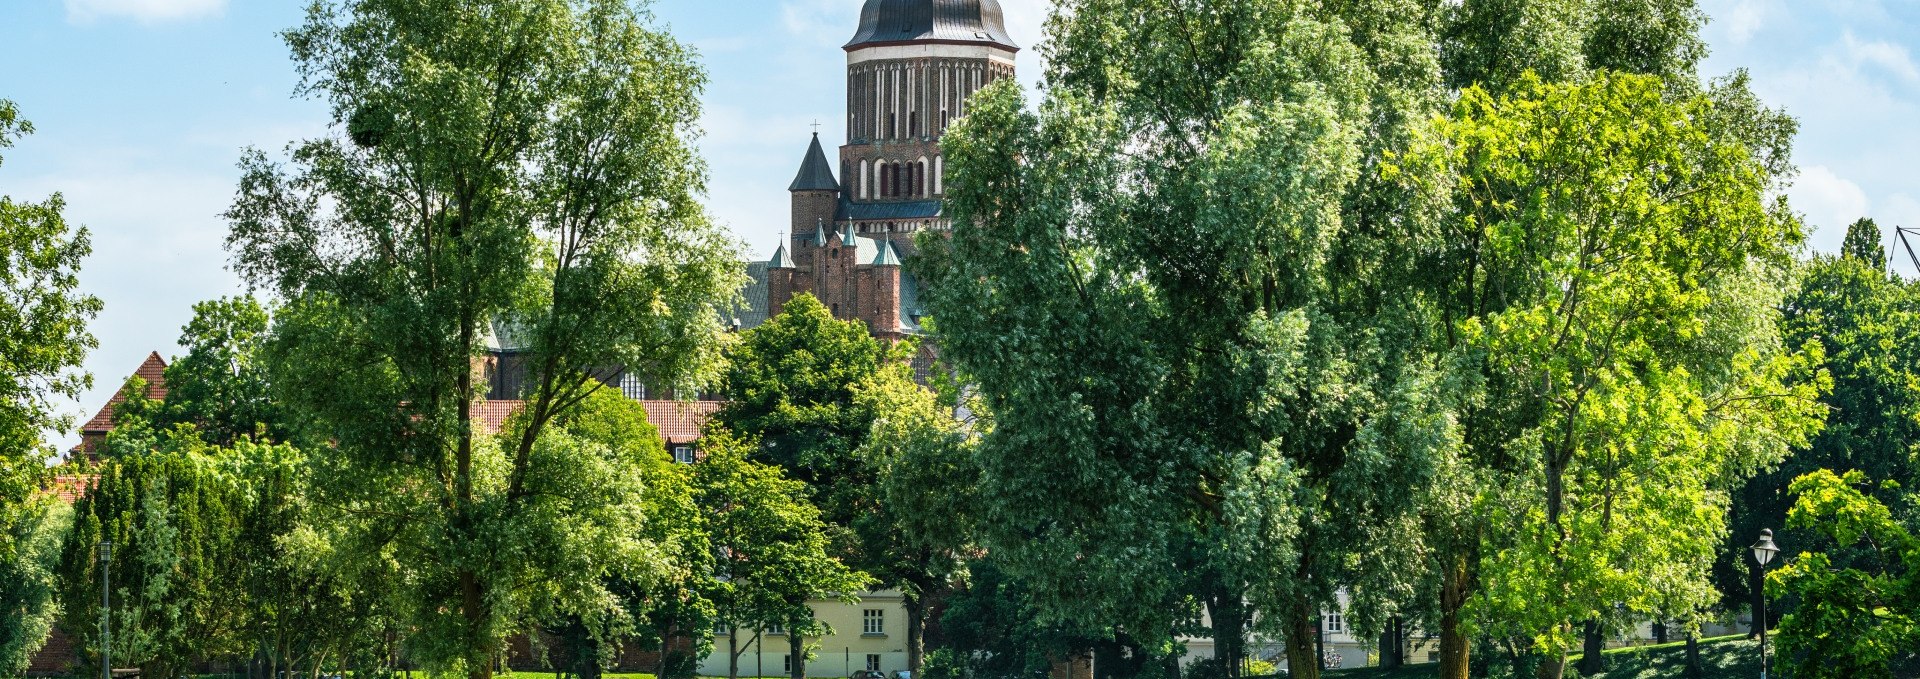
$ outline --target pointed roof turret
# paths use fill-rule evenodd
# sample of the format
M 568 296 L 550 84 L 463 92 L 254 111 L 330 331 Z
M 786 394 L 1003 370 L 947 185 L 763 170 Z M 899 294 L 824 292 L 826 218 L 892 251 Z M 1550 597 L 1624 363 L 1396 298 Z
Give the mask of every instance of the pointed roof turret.
M 826 248 L 829 244 L 829 238 L 827 234 L 827 227 L 824 223 L 824 220 L 818 220 L 816 228 L 813 238 L 813 245 L 818 248 Z
M 768 264 L 769 269 L 798 269 L 797 264 L 789 252 L 786 246 L 784 233 L 780 244 Z
M 875 266 L 888 267 L 898 267 L 902 265 L 900 256 L 891 240 L 886 240 L 879 243 L 879 251 L 871 263 Z
M 807 191 L 837 191 L 840 187 L 835 179 L 831 165 L 827 159 L 816 132 L 797 175 L 790 187 L 790 192 Z

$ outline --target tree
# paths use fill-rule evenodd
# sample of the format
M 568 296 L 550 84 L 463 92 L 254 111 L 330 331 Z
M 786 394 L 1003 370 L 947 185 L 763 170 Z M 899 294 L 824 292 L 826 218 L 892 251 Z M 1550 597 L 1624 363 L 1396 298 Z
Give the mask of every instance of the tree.
M 1861 489 L 1869 484 L 1866 476 L 1857 470 L 1842 475 L 1823 469 L 1795 479 L 1788 491 L 1798 497 L 1786 524 L 1791 528 L 1821 533 L 1839 547 L 1862 550 L 1863 556 L 1842 561 L 1824 553 L 1804 552 L 1768 577 L 1770 586 L 1799 598 L 1799 605 L 1781 622 L 1779 658 L 1791 676 L 1818 679 L 1853 677 L 1876 679 L 1908 676 L 1920 666 L 1920 540 L 1896 520 L 1888 507 Z M 1881 491 L 1898 487 L 1897 482 L 1882 482 Z
M 1841 256 L 1852 259 L 1877 272 L 1884 272 L 1887 268 L 1887 254 L 1882 242 L 1882 233 L 1876 222 L 1870 218 L 1862 218 L 1849 226 L 1842 247 Z
M 74 398 L 91 385 L 91 377 L 78 369 L 87 351 L 98 345 L 85 326 L 101 310 L 100 300 L 77 290 L 79 263 L 92 252 L 87 229 L 70 227 L 63 218 L 64 199 L 57 194 L 39 203 L 17 202 L 12 197 L 0 196 L 0 318 L 9 319 L 0 333 L 0 421 L 0 520 L 8 521 L 2 528 L 21 529 L 22 506 L 37 492 L 48 452 L 41 435 L 45 432 L 65 429 L 71 420 L 59 414 L 55 401 Z M 0 151 L 11 147 L 17 139 L 34 131 L 31 123 L 20 119 L 14 103 L 0 98 Z M 0 564 L 22 565 L 11 543 L 0 544 Z
M 112 657 L 163 679 L 181 676 L 196 659 L 239 657 L 248 606 L 238 537 L 244 504 L 239 486 L 214 458 L 220 453 L 205 446 L 189 428 L 156 433 L 147 427 L 135 426 L 110 433 L 106 446 L 115 453 L 85 495 L 75 503 L 71 535 L 60 557 L 60 588 L 65 628 L 89 651 L 82 658 L 97 658 L 101 643 L 101 581 L 96 548 L 102 540 L 111 540 Z M 128 392 L 139 395 L 137 377 Z
M 167 395 L 156 423 L 164 428 L 175 423 L 192 423 L 205 441 L 216 446 L 228 446 L 243 438 L 256 438 L 266 441 L 291 441 L 296 433 L 292 414 L 280 403 L 271 398 L 264 349 L 271 319 L 270 311 L 250 295 L 206 301 L 194 304 L 194 317 L 182 330 L 180 342 L 189 352 L 168 365 L 166 373 Z
M 728 638 L 729 679 L 738 678 L 739 630 L 743 627 L 758 630 L 774 624 L 785 628 L 799 656 L 802 637 L 820 632 L 807 603 L 819 599 L 834 599 L 850 603 L 872 582 L 866 574 L 850 569 L 831 553 L 822 513 L 809 502 L 807 485 L 786 477 L 780 467 L 753 462 L 747 455 L 759 447 L 712 425 L 702 440 L 705 458 L 693 468 L 693 503 L 703 511 L 714 557 L 713 576 L 717 583 L 713 597 L 716 618 Z M 796 657 L 794 677 L 803 677 L 803 663 Z
M 1789 344 L 1819 342 L 1825 349 L 1823 369 L 1833 377 L 1833 389 L 1821 399 L 1830 414 L 1827 427 L 1794 455 L 1746 482 L 1734 495 L 1729 535 L 1714 573 L 1726 607 L 1734 610 L 1752 603 L 1757 589 L 1750 566 L 1741 555 L 1762 528 L 1777 530 L 1781 542 L 1825 554 L 1837 563 L 1846 564 L 1855 550 L 1831 542 L 1822 530 L 1798 530 L 1787 525 L 1794 498 L 1785 491 L 1797 478 L 1826 469 L 1840 475 L 1858 471 L 1871 479 L 1912 479 L 1917 472 L 1913 441 L 1920 438 L 1920 391 L 1914 386 L 1920 378 L 1920 298 L 1912 283 L 1891 276 L 1865 256 L 1879 251 L 1869 246 L 1841 256 L 1817 256 L 1801 265 L 1797 284 L 1783 303 L 1783 331 Z M 1860 491 L 1893 508 L 1908 507 L 1911 490 L 1874 486 Z M 1856 230 L 1864 243 L 1877 236 L 1877 228 Z
M 779 315 L 744 333 L 740 342 L 728 349 L 724 385 L 727 401 L 712 419 L 728 431 L 758 439 L 762 447 L 752 457 L 781 468 L 792 478 L 802 482 L 829 524 L 843 531 L 835 536 L 836 547 L 852 560 L 865 559 L 854 535 L 845 532 L 871 501 L 876 475 L 855 453 L 867 436 L 876 415 L 871 406 L 856 399 L 861 385 L 878 376 L 884 364 L 899 357 L 899 350 L 882 346 L 860 322 L 838 321 L 814 296 L 802 293 L 786 303 Z
M 1410 164 L 1395 171 L 1451 198 L 1453 210 L 1416 237 L 1433 277 L 1424 293 L 1435 314 L 1432 333 L 1459 421 L 1459 459 L 1439 485 L 1453 502 L 1435 502 L 1429 534 L 1458 535 L 1433 553 L 1445 580 L 1442 677 L 1464 677 L 1468 619 L 1478 617 L 1483 634 L 1528 638 L 1543 655 L 1542 676 L 1557 676 L 1576 627 L 1618 607 L 1637 615 L 1697 609 L 1710 601 L 1704 575 L 1724 532 L 1725 488 L 1778 461 L 1820 429 L 1825 381 L 1819 345 L 1787 346 L 1781 340 L 1777 307 L 1791 253 L 1801 240 L 1799 225 L 1783 202 L 1770 198 L 1779 184 L 1766 152 L 1730 126 L 1754 113 L 1713 94 L 1668 99 L 1660 79 L 1599 72 L 1584 84 L 1551 84 L 1530 78 L 1502 97 L 1471 88 Z
M 978 503 L 969 468 L 977 439 L 969 430 L 969 424 L 955 417 L 957 403 L 950 405 L 933 391 L 914 382 L 910 365 L 896 361 L 886 365 L 856 392 L 856 402 L 876 415 L 856 457 L 875 471 L 874 509 L 855 521 L 854 530 L 870 550 L 885 557 L 868 559 L 867 567 L 878 581 L 901 589 L 907 625 L 907 664 L 909 672 L 922 672 L 930 603 L 945 591 L 972 547 L 972 509 Z
M 692 148 L 703 76 L 682 44 L 649 26 L 641 5 L 618 0 L 342 1 L 314 3 L 303 25 L 284 34 L 303 79 L 300 92 L 327 102 L 336 135 L 296 145 L 289 168 L 254 150 L 245 155 L 228 241 L 236 270 L 285 299 L 268 345 L 276 396 L 314 424 L 327 447 L 316 451 L 316 493 L 355 534 L 338 544 L 367 558 L 398 552 L 406 568 L 404 623 L 415 628 L 413 650 L 428 667 L 486 678 L 509 630 L 525 628 L 535 610 L 573 613 L 597 625 L 610 611 L 606 574 L 660 561 L 629 529 L 643 512 L 642 490 L 621 472 L 628 454 L 554 431 L 551 424 L 603 386 L 591 372 L 616 367 L 689 388 L 709 380 L 723 336 L 719 317 L 743 279 L 731 244 L 700 212 L 703 169 Z M 522 426 L 512 441 L 494 441 L 475 416 L 485 386 L 476 364 L 490 325 L 513 329 L 531 344 Z
M 56 502 L 41 500 L 8 507 L 0 507 L 0 538 L 8 544 L 8 553 L 0 556 L 0 675 L 23 676 L 51 632 L 60 610 L 58 597 L 57 564 L 70 524 L 70 509 Z
M 1042 626 L 1091 617 L 1124 631 L 1172 671 L 1174 637 L 1190 631 L 1212 635 L 1226 673 L 1238 673 L 1248 627 L 1262 623 L 1285 633 L 1292 672 L 1317 676 L 1310 630 L 1344 571 L 1381 562 L 1352 558 L 1390 530 L 1347 541 L 1329 510 L 1347 498 L 1382 498 L 1359 513 L 1372 518 L 1397 514 L 1420 475 L 1402 467 L 1416 456 L 1354 454 L 1389 424 L 1375 419 L 1392 387 L 1394 340 L 1375 332 L 1392 295 L 1335 280 L 1374 280 L 1407 192 L 1372 178 L 1370 168 L 1396 151 L 1439 99 L 1439 73 L 1420 3 L 1198 2 L 1169 7 L 1089 0 L 1063 3 L 1054 17 L 1049 87 L 1034 114 L 1010 84 L 983 91 L 945 141 L 954 237 L 924 243 L 928 306 L 941 322 L 941 354 L 972 382 L 994 418 L 976 453 L 981 543 L 1010 577 L 1029 587 Z

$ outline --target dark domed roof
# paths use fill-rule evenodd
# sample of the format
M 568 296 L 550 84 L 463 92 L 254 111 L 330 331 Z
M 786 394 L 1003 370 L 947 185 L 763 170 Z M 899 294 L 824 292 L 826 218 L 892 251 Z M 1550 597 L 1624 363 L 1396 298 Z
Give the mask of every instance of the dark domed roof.
M 1017 51 L 1018 47 L 1008 36 L 999 0 L 867 0 L 862 10 L 858 32 L 846 46 L 849 50 L 862 46 L 911 42 L 950 42 L 994 45 Z

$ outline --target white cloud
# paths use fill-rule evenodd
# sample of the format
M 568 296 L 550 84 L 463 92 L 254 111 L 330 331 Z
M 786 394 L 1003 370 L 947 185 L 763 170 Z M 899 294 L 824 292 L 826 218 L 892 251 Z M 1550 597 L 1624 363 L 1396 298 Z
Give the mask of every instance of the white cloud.
M 1804 216 L 1811 233 L 1810 241 L 1815 249 L 1828 252 L 1836 252 L 1844 237 L 1845 227 L 1861 217 L 1868 216 L 1871 205 L 1866 192 L 1854 182 L 1840 176 L 1825 166 L 1815 166 L 1805 170 L 1789 192 L 1791 202 Z
M 89 23 L 97 20 L 119 18 L 131 19 L 143 23 L 151 23 L 216 16 L 223 12 L 228 0 L 64 0 L 69 21 L 76 23 Z
M 1769 26 L 1785 9 L 1778 0 L 1732 0 L 1731 5 L 1710 14 L 1725 28 L 1728 38 L 1736 45 L 1745 44 L 1756 34 Z
M 781 4 L 783 24 L 790 33 L 823 44 L 840 45 L 852 36 L 857 25 L 862 0 L 784 0 Z
M 1846 59 L 1856 68 L 1864 66 L 1873 66 L 1885 71 L 1909 83 L 1920 82 L 1920 68 L 1916 66 L 1907 47 L 1884 41 L 1861 41 L 1849 30 L 1843 37 L 1843 48 Z

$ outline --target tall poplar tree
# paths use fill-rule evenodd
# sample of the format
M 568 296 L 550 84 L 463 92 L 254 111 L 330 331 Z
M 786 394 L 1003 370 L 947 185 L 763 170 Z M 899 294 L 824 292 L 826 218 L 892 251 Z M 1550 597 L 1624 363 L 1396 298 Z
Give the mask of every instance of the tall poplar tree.
M 313 420 L 332 446 L 316 453 L 316 489 L 350 529 L 344 549 L 372 558 L 395 554 L 410 572 L 396 587 L 408 597 L 414 656 L 441 670 L 488 677 L 508 631 L 521 628 L 535 609 L 604 620 L 613 599 L 604 589 L 610 573 L 661 564 L 632 528 L 642 520 L 642 492 L 622 471 L 623 451 L 558 432 L 552 423 L 600 387 L 588 371 L 618 366 L 671 384 L 694 386 L 710 377 L 722 334 L 719 316 L 742 280 L 732 244 L 701 212 L 704 168 L 692 148 L 703 76 L 688 48 L 650 25 L 643 5 L 619 0 L 324 0 L 311 5 L 304 25 L 284 33 L 307 94 L 329 105 L 333 134 L 293 145 L 289 164 L 249 151 L 229 217 L 234 268 L 286 300 L 269 346 L 277 396 Z M 510 441 L 493 441 L 477 414 L 487 386 L 480 359 L 491 327 L 510 328 L 530 346 L 522 426 Z

